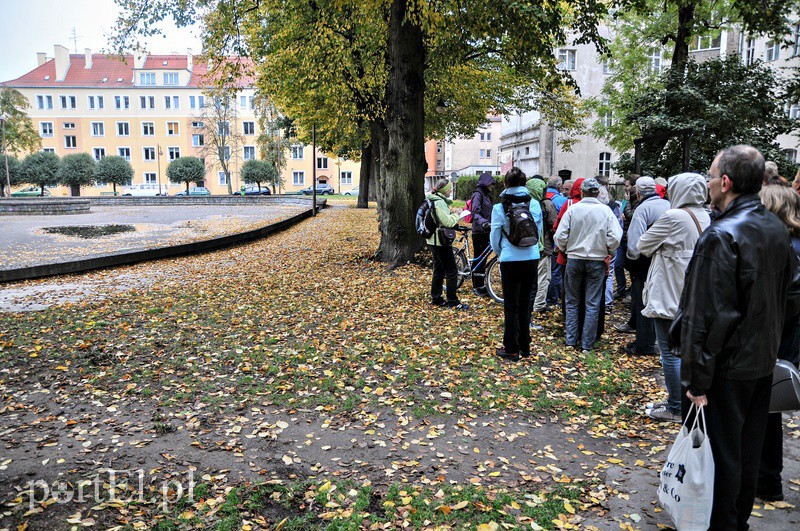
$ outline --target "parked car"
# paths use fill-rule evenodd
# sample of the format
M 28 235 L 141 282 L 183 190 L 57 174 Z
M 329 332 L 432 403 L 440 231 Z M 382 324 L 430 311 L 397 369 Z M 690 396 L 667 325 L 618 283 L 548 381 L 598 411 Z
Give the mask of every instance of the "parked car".
M 133 184 L 123 189 L 122 196 L 136 196 L 140 197 L 155 196 L 168 196 L 168 186 L 165 184 L 160 185 L 160 191 L 159 188 L 159 184 L 151 183 L 144 183 L 140 184 Z
M 207 188 L 203 187 L 194 187 L 189 190 L 188 195 L 185 190 L 175 194 L 175 196 L 210 196 L 211 194 Z
M 358 196 L 359 194 L 359 188 L 357 187 L 343 193 L 345 194 L 342 195 L 351 196 Z
M 336 190 L 329 184 L 325 183 L 323 184 L 317 184 L 316 189 L 316 193 L 319 195 L 334 195 Z M 312 195 L 313 191 L 311 186 L 302 190 L 302 194 L 307 195 Z
M 43 195 L 41 188 L 35 186 L 31 186 L 11 193 L 10 196 L 13 197 L 25 197 L 48 196 L 52 195 L 49 189 L 45 188 Z
M 271 195 L 270 189 L 266 186 L 262 186 L 260 191 L 257 185 L 249 185 L 244 187 L 244 195 Z M 240 190 L 232 193 L 234 195 L 242 195 L 242 191 Z

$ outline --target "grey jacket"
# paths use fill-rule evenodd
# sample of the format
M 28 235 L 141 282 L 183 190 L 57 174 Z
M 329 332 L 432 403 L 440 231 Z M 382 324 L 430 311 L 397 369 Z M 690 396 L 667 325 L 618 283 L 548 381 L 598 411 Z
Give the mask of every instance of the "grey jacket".
M 639 259 L 641 254 L 638 248 L 638 242 L 640 238 L 647 230 L 651 226 L 657 221 L 660 216 L 670 208 L 670 202 L 661 198 L 655 194 L 645 199 L 636 207 L 628 230 L 627 251 L 627 257 L 632 260 Z

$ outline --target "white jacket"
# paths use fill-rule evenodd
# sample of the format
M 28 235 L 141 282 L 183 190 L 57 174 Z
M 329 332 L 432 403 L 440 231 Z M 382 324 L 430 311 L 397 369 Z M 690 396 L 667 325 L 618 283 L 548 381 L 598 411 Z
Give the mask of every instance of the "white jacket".
M 641 313 L 646 317 L 674 320 L 684 285 L 685 273 L 693 254 L 695 245 L 700 235 L 693 219 L 685 210 L 690 210 L 696 217 L 703 231 L 710 225 L 710 217 L 703 205 L 706 199 L 707 185 L 704 177 L 694 173 L 682 173 L 669 178 L 668 191 L 671 206 L 638 240 L 638 250 L 644 255 L 653 257 L 643 291 L 644 308 Z
M 622 229 L 618 220 L 610 208 L 595 198 L 586 197 L 566 210 L 560 222 L 554 238 L 557 247 L 566 254 L 569 259 L 577 259 L 602 261 L 616 250 L 620 243 L 622 235 Z

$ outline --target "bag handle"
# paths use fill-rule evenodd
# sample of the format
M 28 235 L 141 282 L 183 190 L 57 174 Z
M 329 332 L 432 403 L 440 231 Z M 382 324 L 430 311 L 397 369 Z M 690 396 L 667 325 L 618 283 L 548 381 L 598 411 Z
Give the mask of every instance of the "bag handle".
M 701 235 L 703 231 L 696 216 L 692 211 L 685 207 L 681 208 L 681 210 L 682 210 L 689 214 L 692 219 L 693 220 L 698 232 L 698 235 Z

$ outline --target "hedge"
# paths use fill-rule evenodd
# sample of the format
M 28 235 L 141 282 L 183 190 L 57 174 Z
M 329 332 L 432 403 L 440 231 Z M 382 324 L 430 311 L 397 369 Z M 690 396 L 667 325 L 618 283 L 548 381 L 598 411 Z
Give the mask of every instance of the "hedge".
M 470 199 L 476 190 L 479 175 L 469 175 L 467 176 L 460 176 L 455 185 L 455 192 L 454 199 L 466 201 Z M 495 203 L 499 201 L 499 195 L 502 191 L 504 189 L 503 176 L 493 176 L 497 185 L 492 195 L 493 202 Z

